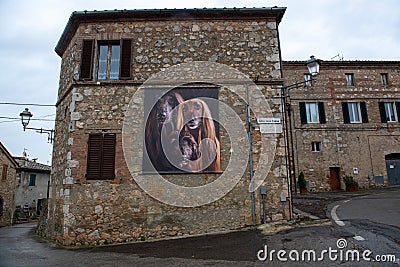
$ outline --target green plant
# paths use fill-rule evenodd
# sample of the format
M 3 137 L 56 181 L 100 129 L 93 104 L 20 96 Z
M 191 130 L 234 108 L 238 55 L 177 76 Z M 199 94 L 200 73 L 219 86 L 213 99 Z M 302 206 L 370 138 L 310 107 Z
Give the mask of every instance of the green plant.
M 342 178 L 346 186 L 354 186 L 358 185 L 358 182 L 354 180 L 353 176 L 347 175 L 343 176 Z
M 304 173 L 302 172 L 300 172 L 298 179 L 299 188 L 306 188 L 307 184 L 306 179 L 305 181 Z

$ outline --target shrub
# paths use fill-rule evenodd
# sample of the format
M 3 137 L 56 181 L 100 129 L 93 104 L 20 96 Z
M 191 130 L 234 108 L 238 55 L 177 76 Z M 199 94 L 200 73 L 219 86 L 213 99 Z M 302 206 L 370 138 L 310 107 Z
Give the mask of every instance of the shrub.
M 305 181 L 304 173 L 302 172 L 300 172 L 298 179 L 299 188 L 306 188 L 307 184 L 306 179 Z

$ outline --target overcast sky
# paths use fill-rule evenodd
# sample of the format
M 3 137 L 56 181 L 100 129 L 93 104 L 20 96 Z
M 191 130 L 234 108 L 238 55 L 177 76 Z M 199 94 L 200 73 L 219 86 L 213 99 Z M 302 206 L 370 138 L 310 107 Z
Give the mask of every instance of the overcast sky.
M 305 60 L 312 54 L 323 60 L 329 60 L 337 55 L 343 56 L 345 60 L 400 60 L 400 5 L 398 0 L 382 0 L 378 1 L 364 0 L 273 0 L 266 1 L 210 0 L 192 0 L 176 1 L 170 0 L 136 1 L 70 0 L 66 1 L 48 0 L 16 0 L 10 1 L 0 0 L 0 66 L 2 70 L 0 76 L 0 102 L 56 104 L 59 75 L 61 61 L 54 49 L 72 12 L 86 10 L 164 8 L 262 7 L 267 6 L 288 7 L 279 28 L 281 47 L 283 60 Z M 52 146 L 47 143 L 47 136 L 30 131 L 23 132 L 18 116 L 25 106 L 5 105 L 0 104 L 0 140 L 13 156 L 21 156 L 25 148 L 30 158 L 38 158 L 38 162 L 51 163 Z M 33 114 L 35 119 L 54 120 L 55 107 L 27 106 Z M 55 123 L 47 121 L 32 121 L 29 127 L 53 129 Z M 6 118 L 18 118 L 13 120 Z

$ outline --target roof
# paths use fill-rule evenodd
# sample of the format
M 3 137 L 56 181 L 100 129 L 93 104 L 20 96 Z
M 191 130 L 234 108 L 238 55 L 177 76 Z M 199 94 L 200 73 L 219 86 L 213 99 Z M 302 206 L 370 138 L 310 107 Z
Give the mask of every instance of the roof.
M 80 23 L 102 22 L 111 21 L 127 21 L 132 20 L 136 21 L 145 20 L 155 20 L 159 21 L 166 20 L 201 20 L 205 19 L 220 20 L 228 20 L 240 19 L 242 20 L 246 18 L 257 19 L 274 18 L 279 25 L 286 10 L 286 7 L 278 7 L 249 8 L 229 8 L 177 9 L 141 9 L 125 10 L 83 11 L 76 11 L 72 13 L 55 49 L 56 52 L 61 58 L 77 29 Z
M 398 65 L 400 68 L 400 61 L 386 60 L 330 60 L 324 61 L 326 60 L 320 60 L 321 65 L 326 66 L 360 66 L 360 65 L 364 66 L 391 65 Z M 302 61 L 282 61 L 282 64 L 286 66 L 290 66 L 291 65 L 296 66 L 300 65 L 305 66 L 306 62 L 306 60 Z
M 16 167 L 18 167 L 18 163 L 16 161 L 11 155 L 2 143 L 0 141 L 0 149 L 5 155 L 15 166 Z
M 46 165 L 44 164 L 38 163 L 32 160 L 22 157 L 14 157 L 14 159 L 18 162 L 19 168 L 20 170 L 25 171 L 30 171 L 41 172 L 50 173 L 51 171 L 51 166 Z

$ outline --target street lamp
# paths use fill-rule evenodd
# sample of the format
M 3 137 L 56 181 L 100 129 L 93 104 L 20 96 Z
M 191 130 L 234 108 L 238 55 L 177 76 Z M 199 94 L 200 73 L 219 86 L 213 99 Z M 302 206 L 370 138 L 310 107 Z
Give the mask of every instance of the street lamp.
M 53 142 L 54 138 L 54 130 L 52 129 L 34 128 L 29 128 L 27 127 L 33 114 L 30 112 L 28 108 L 24 108 L 26 109 L 20 113 L 21 121 L 24 131 L 27 129 L 31 130 L 35 130 L 37 132 L 41 134 L 46 133 L 48 134 L 48 140 L 51 144 Z
M 33 116 L 31 112 L 30 112 L 28 108 L 24 108 L 26 109 L 24 111 L 20 113 L 22 125 L 23 125 L 24 131 L 26 130 L 26 127 L 29 123 L 30 122 L 30 118 Z
M 291 117 L 291 106 L 290 102 L 286 99 L 290 99 L 290 90 L 293 88 L 297 88 L 303 84 L 311 84 L 312 86 L 313 81 L 316 81 L 316 77 L 319 73 L 320 61 L 313 56 L 311 56 L 309 60 L 306 61 L 306 65 L 308 69 L 310 75 L 310 79 L 306 79 L 305 81 L 299 82 L 281 87 L 281 95 L 284 109 L 285 131 L 285 136 L 287 149 L 288 159 L 288 169 L 287 167 L 289 177 L 288 184 L 290 181 L 290 186 L 291 191 L 297 193 L 296 179 L 295 175 L 294 152 L 293 135 Z

